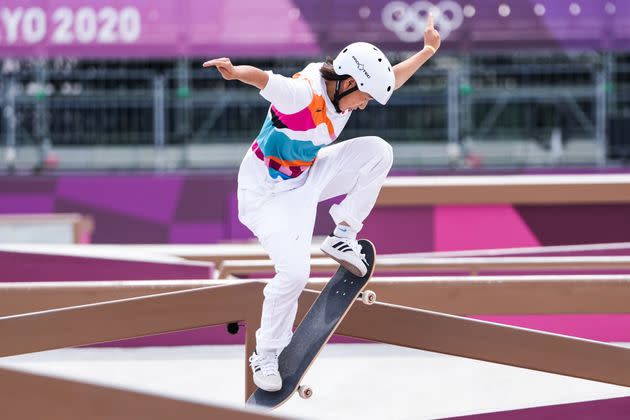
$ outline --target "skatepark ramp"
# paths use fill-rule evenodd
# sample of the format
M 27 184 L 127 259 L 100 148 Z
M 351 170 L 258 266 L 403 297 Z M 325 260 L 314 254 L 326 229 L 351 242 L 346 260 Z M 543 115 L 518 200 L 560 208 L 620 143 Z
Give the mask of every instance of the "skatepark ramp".
M 630 349 L 594 341 L 536 331 L 465 318 L 458 316 L 388 303 L 376 303 L 372 306 L 354 305 L 338 329 L 338 334 L 390 344 L 553 373 L 630 387 Z M 0 318 L 0 335 L 8 338 L 0 350 L 0 357 L 96 343 L 174 331 L 185 330 L 240 321 L 247 325 L 246 356 L 253 350 L 254 332 L 258 327 L 264 282 L 259 281 L 217 283 L 211 286 L 56 309 L 10 315 Z M 602 280 L 600 292 L 613 294 L 627 288 L 628 278 L 616 277 Z M 299 322 L 318 295 L 317 291 L 305 290 L 300 299 Z M 627 311 L 627 298 L 612 304 L 615 310 Z M 250 375 L 245 375 L 246 396 L 254 390 Z M 556 281 L 556 287 L 566 289 L 572 280 Z M 587 299 L 585 294 L 576 293 L 575 309 L 579 307 L 579 301 Z M 502 282 L 508 285 L 519 284 L 515 280 Z M 578 290 L 580 282 L 576 281 L 572 290 Z M 530 301 L 533 307 L 540 305 L 535 299 Z M 489 298 L 485 303 L 492 304 Z
M 382 273 L 404 273 L 427 272 L 438 273 L 459 272 L 476 275 L 481 272 L 506 271 L 590 271 L 613 270 L 630 272 L 630 256 L 593 256 L 509 257 L 468 257 L 434 258 L 412 257 L 396 257 L 380 256 L 375 269 L 376 276 Z M 264 274 L 269 275 L 275 273 L 274 264 L 270 259 L 262 260 L 226 260 L 220 266 L 218 273 L 218 278 L 222 279 Z M 311 272 L 329 274 L 334 272 L 338 266 L 337 262 L 329 258 L 312 258 L 311 263 Z
M 213 418 L 232 420 L 244 420 L 277 419 L 278 417 L 247 408 L 238 409 L 198 403 L 86 383 L 0 368 L 0 388 L 2 392 L 2 404 L 3 418 L 15 420 L 47 419 L 52 420 L 80 419 L 99 420 L 138 420 L 142 419 L 159 420 L 171 420 L 177 418 L 189 420 L 205 420 Z
M 464 318 L 476 314 L 620 314 L 630 313 L 630 274 L 592 274 L 588 270 L 627 271 L 628 243 L 413 254 L 380 257 L 376 276 L 367 287 L 376 292 L 379 302 L 372 306 L 354 305 L 337 332 L 352 337 L 621 385 L 630 386 L 629 349 L 598 342 Z M 254 332 L 258 327 L 264 280 L 209 280 L 206 266 L 189 267 L 176 260 L 151 257 L 152 263 L 177 264 L 180 270 L 203 270 L 203 279 L 175 280 L 107 280 L 101 272 L 96 281 L 0 283 L 0 334 L 6 338 L 0 356 L 5 356 L 199 328 L 237 322 L 246 325 L 246 356 L 253 350 Z M 65 406 L 54 396 L 67 391 L 98 404 L 121 405 L 119 418 L 124 418 L 124 410 L 138 418 L 134 405 L 117 404 L 135 393 L 6 370 L 0 376 L 0 390 L 12 400 L 9 407 L 24 408 L 26 401 L 49 417 L 57 409 L 63 418 Z M 90 262 L 91 258 L 116 257 L 118 253 L 137 254 L 139 260 L 121 264 L 141 264 L 145 255 L 160 255 L 205 261 L 219 265 L 239 259 L 242 265 L 270 265 L 269 260 L 254 262 L 261 259 L 261 247 L 249 245 L 218 246 L 135 246 L 106 245 L 83 247 L 71 246 L 57 247 L 55 261 Z M 328 279 L 313 278 L 301 298 L 297 322 L 302 318 Z M 164 399 L 159 404 L 174 404 L 193 418 L 196 408 L 206 415 L 219 407 L 198 407 L 189 402 Z M 378 271 L 396 273 L 417 270 L 421 273 L 443 271 L 440 276 L 378 277 Z M 337 264 L 318 257 L 318 250 L 313 248 L 314 270 L 335 271 Z M 453 271 L 466 273 L 485 272 L 489 270 L 517 271 L 518 275 L 483 276 L 453 275 Z M 534 268 L 554 271 L 552 275 L 522 275 Z M 245 374 L 246 397 L 254 390 L 250 375 Z M 148 402 L 141 410 L 151 410 L 152 401 L 140 397 L 131 400 Z M 31 404 L 34 389 L 40 389 L 38 404 Z M 46 247 L 31 252 L 45 256 Z M 20 249 L 6 249 L 6 253 L 20 254 Z M 254 416 L 258 413 L 238 412 L 244 416 Z
M 107 280 L 167 280 L 175 278 L 180 279 L 208 279 L 214 276 L 214 265 L 210 262 L 190 261 L 174 256 L 151 253 L 140 250 L 124 249 L 113 247 L 97 247 L 89 245 L 41 245 L 19 244 L 0 244 L 0 282 L 18 282 L 57 281 L 61 279 L 68 281 Z
M 401 206 L 443 204 L 482 204 L 499 203 L 522 204 L 608 204 L 626 203 L 630 201 L 630 174 L 605 174 L 529 175 L 436 176 L 409 176 L 387 177 L 377 201 L 377 206 Z

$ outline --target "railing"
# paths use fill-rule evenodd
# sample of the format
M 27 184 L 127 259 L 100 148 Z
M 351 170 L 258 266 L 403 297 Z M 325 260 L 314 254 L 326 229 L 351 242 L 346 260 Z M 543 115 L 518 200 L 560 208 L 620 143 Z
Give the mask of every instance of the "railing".
M 195 261 L 210 262 L 219 267 L 225 260 L 259 260 L 268 258 L 268 254 L 258 242 L 249 241 L 245 243 L 189 244 L 116 244 L 108 245 L 104 244 L 76 245 L 57 245 L 53 247 L 39 244 L 29 244 L 28 251 L 47 253 L 53 251 L 65 255 L 72 255 L 81 256 L 86 251 L 91 251 L 93 255 L 109 256 L 141 254 L 144 258 L 148 255 L 165 255 Z M 539 256 L 552 255 L 556 256 L 619 255 L 630 255 L 630 242 L 612 243 L 531 247 L 469 250 L 455 251 L 420 252 L 388 255 L 389 257 L 406 258 L 482 257 L 517 256 Z M 311 247 L 311 257 L 317 258 L 325 256 L 319 245 L 323 238 L 315 238 Z M 27 251 L 26 247 L 8 244 L 0 246 L 0 251 Z
M 189 420 L 204 420 L 212 418 L 236 420 L 279 419 L 257 410 L 229 408 L 180 400 L 133 391 L 117 389 L 101 385 L 97 385 L 0 368 L 0 389 L 2 393 L 3 417 L 14 420 L 51 419 L 72 419 L 98 420 L 115 419 L 138 420 L 144 419 L 159 420 L 171 420 L 175 418 L 183 418 Z M 67 398 L 71 395 L 71 401 Z
M 385 303 L 376 303 L 372 305 L 353 305 L 337 331 L 340 334 L 390 344 L 487 361 L 625 386 L 630 386 L 630 349 L 596 342 L 502 325 Z M 0 350 L 0 357 L 196 328 L 244 320 L 247 324 L 246 356 L 253 351 L 255 331 L 259 324 L 264 282 L 254 282 L 225 285 L 141 297 L 0 318 L 0 335 L 8 338 Z M 301 320 L 319 293 L 305 289 L 300 298 L 296 324 Z M 250 376 L 246 373 L 246 397 L 254 390 Z M 439 334 L 427 334 L 427 331 L 439 331 Z
M 459 317 L 480 314 L 621 314 L 630 312 L 630 275 L 566 274 L 567 270 L 629 269 L 629 256 L 605 256 L 468 257 L 435 253 L 427 256 L 384 256 L 378 259 L 377 272 L 443 271 L 520 270 L 563 270 L 562 274 L 550 276 L 506 276 L 374 277 L 368 286 L 377 293 L 379 302 L 372 306 L 354 305 L 337 332 L 342 335 L 616 384 L 630 386 L 630 350 L 597 342 L 501 325 Z M 8 338 L 0 350 L 0 357 L 50 349 L 96 343 L 238 322 L 246 324 L 246 356 L 253 352 L 255 332 L 259 325 L 265 281 L 191 280 L 183 281 L 8 283 L 0 284 L 0 335 Z M 220 249 L 170 246 L 106 246 L 84 247 L 71 245 L 52 250 L 61 255 L 77 253 L 111 255 L 123 253 L 152 255 L 158 248 L 170 257 L 216 258 L 215 263 L 223 261 L 221 274 L 258 273 L 261 269 L 273 271 L 271 261 L 225 261 L 226 256 L 250 257 L 260 251 L 259 247 L 243 246 L 225 247 L 222 255 Z M 6 377 L 36 387 L 45 382 L 42 392 L 47 393 L 48 386 L 74 390 L 79 384 L 8 372 Z M 296 324 L 300 321 L 328 280 L 311 279 L 301 297 Z M 555 252 L 623 251 L 628 244 L 607 244 L 575 247 L 553 247 Z M 339 266 L 329 259 L 313 258 L 313 272 L 331 272 Z M 126 401 L 127 395 L 87 387 L 84 392 L 98 398 L 121 398 Z M 246 369 L 245 380 L 246 397 L 255 389 Z M 53 397 L 42 396 L 42 403 L 58 407 Z M 40 246 L 30 251 L 45 254 L 50 247 Z M 27 398 L 15 387 L 16 402 Z M 8 387 L 8 382 L 0 381 L 1 389 Z M 537 248 L 543 254 L 551 249 Z M 218 407 L 197 408 L 212 411 Z M 439 330 L 441 334 L 425 334 Z
M 379 301 L 415 308 L 443 312 L 456 315 L 503 314 L 545 314 L 630 313 L 630 275 L 558 275 L 478 276 L 396 277 L 378 277 L 370 280 L 369 289 L 375 292 Z M 0 316 L 5 316 L 122 299 L 223 285 L 239 285 L 253 280 L 198 280 L 145 281 L 0 283 Z M 322 290 L 330 279 L 311 278 L 305 288 L 312 290 Z
M 383 272 L 389 273 L 398 272 L 409 273 L 426 271 L 435 272 L 465 272 L 472 275 L 489 271 L 525 270 L 529 271 L 544 270 L 630 270 L 630 257 L 616 256 L 592 256 L 576 257 L 506 257 L 430 258 L 380 257 L 375 268 L 376 275 Z M 275 268 L 272 260 L 227 260 L 220 266 L 217 278 L 222 279 L 236 277 L 241 277 L 254 274 L 275 274 Z M 311 273 L 332 274 L 338 267 L 338 262 L 328 258 L 312 258 L 311 263 Z

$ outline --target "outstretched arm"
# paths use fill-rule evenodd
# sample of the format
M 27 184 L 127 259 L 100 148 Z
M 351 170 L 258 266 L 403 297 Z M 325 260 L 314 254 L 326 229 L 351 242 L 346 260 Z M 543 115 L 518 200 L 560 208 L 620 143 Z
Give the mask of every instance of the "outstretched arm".
M 441 42 L 440 36 L 438 32 L 434 27 L 433 17 L 430 13 L 427 22 L 427 26 L 424 32 L 424 48 L 420 51 L 406 60 L 395 65 L 393 68 L 395 76 L 395 89 L 400 88 L 422 65 L 432 57 L 440 46 Z
M 229 58 L 217 58 L 204 62 L 202 67 L 216 67 L 224 79 L 229 80 L 238 80 L 256 87 L 261 90 L 265 88 L 269 79 L 269 74 L 255 67 L 247 65 L 242 65 L 234 66 L 231 62 Z
M 238 80 L 256 87 L 260 90 L 260 95 L 273 104 L 279 110 L 284 113 L 290 114 L 299 111 L 308 105 L 312 99 L 312 93 L 308 84 L 305 80 L 285 77 L 271 72 L 261 70 L 255 67 L 247 65 L 242 65 L 234 66 L 231 62 L 229 58 L 218 58 L 207 61 L 203 63 L 203 67 L 216 67 L 224 79 L 229 80 Z

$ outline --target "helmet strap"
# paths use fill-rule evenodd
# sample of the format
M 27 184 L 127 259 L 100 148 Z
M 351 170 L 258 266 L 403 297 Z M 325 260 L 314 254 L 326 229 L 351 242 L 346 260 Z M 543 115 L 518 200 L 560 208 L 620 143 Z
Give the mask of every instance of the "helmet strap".
M 342 112 L 340 108 L 339 107 L 339 103 L 340 99 L 358 90 L 358 87 L 355 83 L 355 86 L 346 90 L 346 91 L 340 93 L 341 84 L 342 80 L 337 80 L 336 83 L 334 97 L 332 102 L 335 107 L 336 112 L 340 113 Z

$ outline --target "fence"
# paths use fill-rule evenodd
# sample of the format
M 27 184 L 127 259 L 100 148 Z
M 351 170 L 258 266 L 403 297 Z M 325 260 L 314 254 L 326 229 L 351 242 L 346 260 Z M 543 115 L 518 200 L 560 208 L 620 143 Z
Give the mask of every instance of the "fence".
M 420 143 L 435 142 L 456 145 L 451 150 L 456 156 L 465 156 L 478 142 L 497 140 L 529 140 L 549 154 L 551 163 L 558 162 L 565 147 L 573 141 L 585 140 L 592 161 L 602 164 L 609 158 L 627 157 L 629 148 L 624 141 L 614 141 L 614 150 L 608 150 L 607 125 L 623 124 L 630 114 L 630 65 L 625 55 L 583 54 L 576 56 L 538 54 L 531 56 L 439 56 L 409 80 L 403 89 L 393 96 L 385 113 L 376 104 L 353 116 L 344 133 L 345 138 L 371 133 L 395 142 Z M 158 149 L 170 146 L 234 143 L 247 143 L 258 133 L 268 105 L 251 87 L 222 80 L 216 71 L 201 69 L 200 62 L 187 60 L 151 62 L 81 62 L 69 60 L 18 62 L 5 60 L 0 81 L 0 104 L 4 111 L 0 124 L 3 140 L 10 153 L 17 147 L 36 146 L 45 154 L 50 147 L 111 146 L 153 146 Z M 252 64 L 288 75 L 300 70 L 305 62 L 289 61 L 264 62 L 253 60 Z M 405 57 L 396 57 L 392 61 L 396 62 Z

